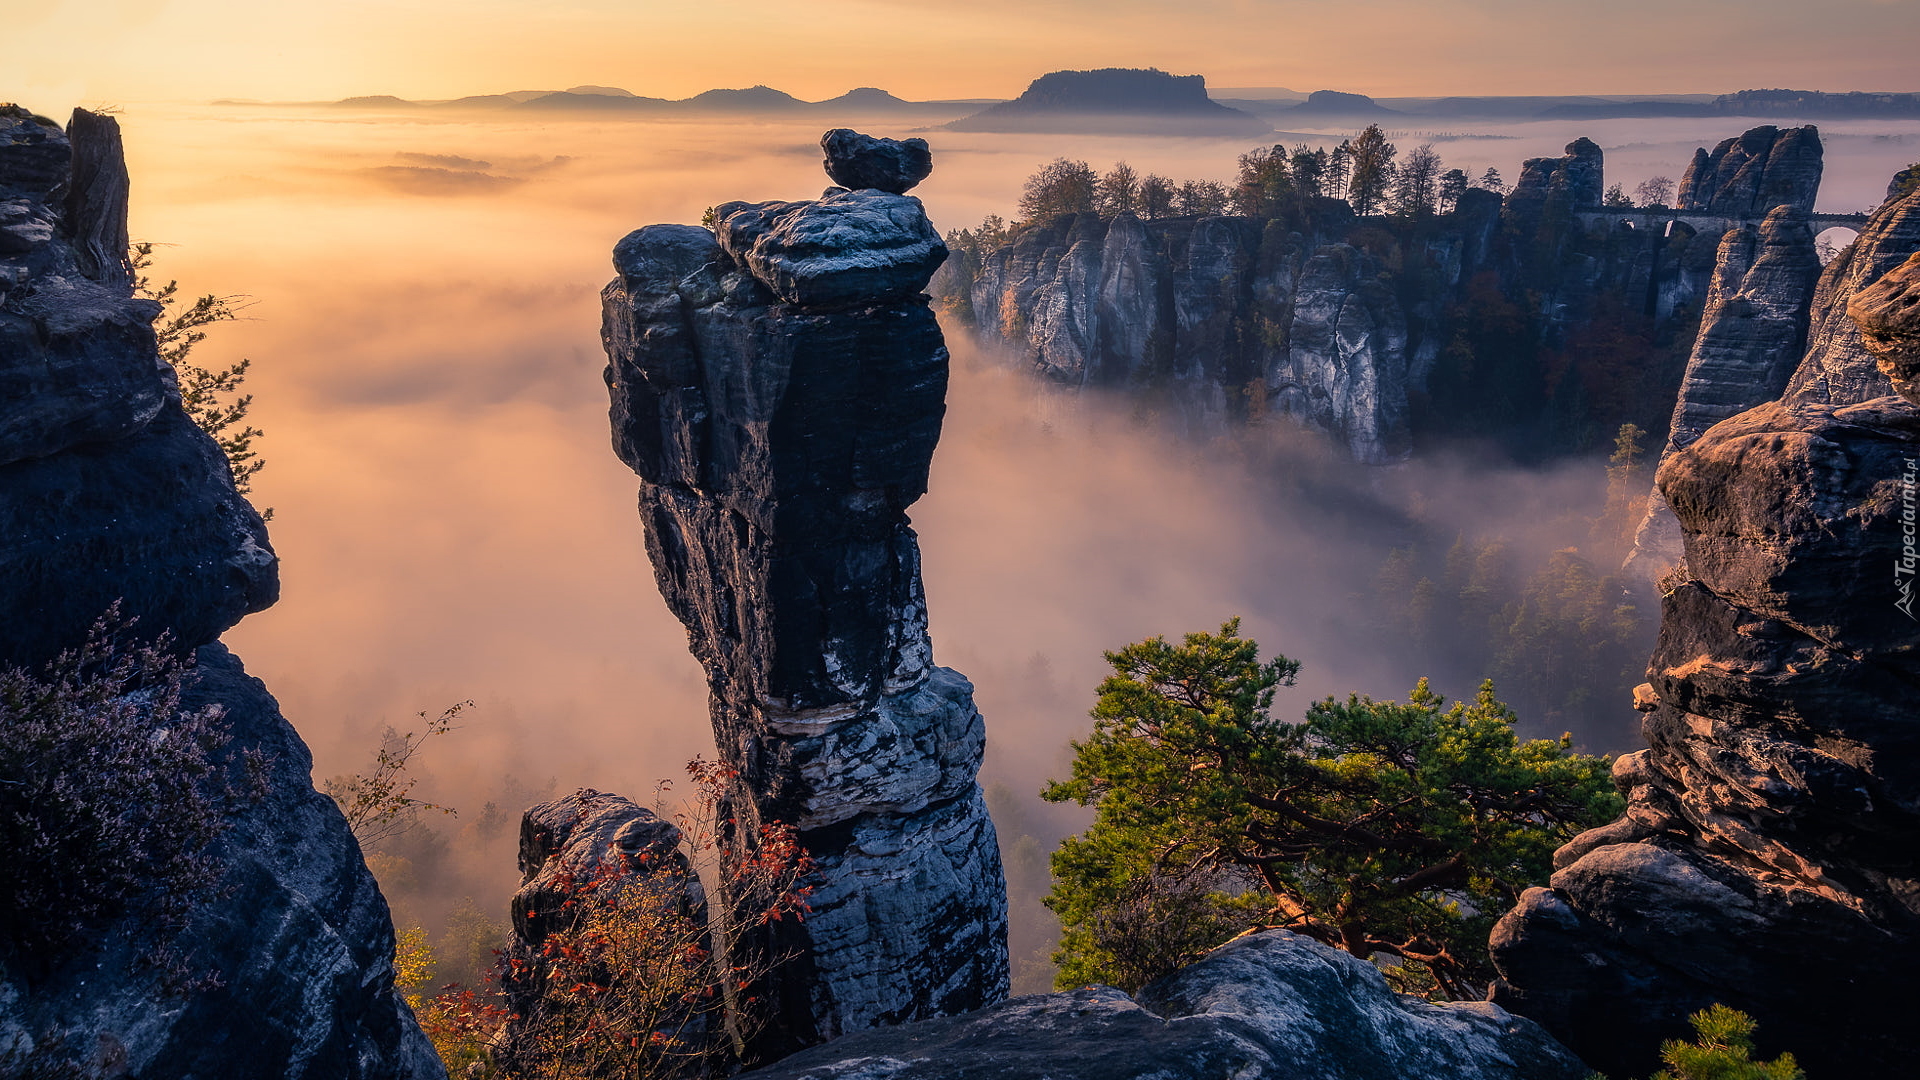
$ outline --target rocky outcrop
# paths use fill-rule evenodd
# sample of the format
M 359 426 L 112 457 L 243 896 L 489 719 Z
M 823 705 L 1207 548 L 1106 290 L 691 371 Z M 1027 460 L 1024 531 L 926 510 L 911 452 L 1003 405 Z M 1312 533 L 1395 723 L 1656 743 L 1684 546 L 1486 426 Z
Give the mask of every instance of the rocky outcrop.
M 1920 187 L 1890 199 L 1874 212 L 1855 240 L 1825 267 L 1817 286 L 1812 309 L 1807 353 L 1788 386 L 1786 399 L 1839 405 L 1857 403 L 1894 392 L 1862 337 L 1860 327 L 1846 313 L 1852 298 L 1906 261 L 1920 246 Z
M 392 986 L 393 935 L 387 909 L 338 808 L 311 786 L 309 753 L 267 692 L 214 638 L 246 613 L 266 607 L 277 595 L 277 565 L 260 518 L 236 491 L 223 453 L 184 415 L 171 371 L 159 360 L 151 324 L 158 306 L 133 297 L 125 259 L 125 172 L 115 120 L 79 112 L 67 131 L 15 107 L 0 108 L 0 460 L 0 662 L 35 667 L 84 640 L 91 625 L 116 600 L 149 639 L 163 633 L 198 659 L 184 705 L 221 707 L 224 771 L 206 784 L 242 783 L 254 796 L 229 804 L 225 830 L 210 850 L 221 880 L 188 907 L 184 927 L 170 937 L 135 915 L 93 929 L 88 945 L 26 966 L 0 958 L 0 1061 L 50 1069 L 74 1062 L 89 1075 L 409 1078 L 441 1076 L 440 1063 Z M 153 961 L 161 942 L 185 974 Z
M 945 252 L 915 199 L 866 189 L 807 203 L 727 204 L 716 209 L 717 229 L 654 225 L 621 240 L 614 259 L 620 276 L 602 294 L 615 450 L 642 478 L 640 508 L 657 583 L 708 674 L 717 747 L 739 778 L 721 815 L 739 828 L 721 840 L 737 855 L 751 850 L 761 822 L 791 824 L 818 867 L 808 918 L 765 927 L 763 939 L 728 943 L 796 958 L 776 971 L 769 992 L 779 1009 L 759 1051 L 770 1055 L 863 1028 L 980 1008 L 1006 994 L 1005 895 L 993 832 L 976 779 L 985 738 L 966 679 L 932 663 L 916 541 L 904 511 L 923 491 L 944 412 L 948 354 L 922 287 Z
M 1542 216 L 1557 211 L 1561 214 L 1600 206 L 1604 187 L 1604 156 L 1601 147 L 1583 136 L 1566 145 L 1564 156 L 1557 158 L 1535 158 L 1524 160 L 1519 178 L 1505 200 L 1506 214 L 1516 227 L 1525 230 L 1537 227 Z
M 1822 173 L 1823 149 L 1816 127 L 1811 125 L 1797 128 L 1756 127 L 1718 144 L 1712 152 L 1699 148 L 1681 180 L 1676 201 L 1679 210 L 1743 217 L 1761 217 L 1782 204 L 1804 213 L 1812 212 Z
M 1745 226 L 1723 235 L 1715 269 L 1661 459 L 1695 442 L 1709 427 L 1740 412 L 1779 397 L 1804 354 L 1810 305 L 1820 268 L 1810 227 L 1801 213 L 1785 206 L 1775 208 L 1759 227 Z M 1678 564 L 1682 557 L 1679 525 L 1659 492 L 1654 491 L 1625 569 L 1651 583 Z
M 1876 365 L 1896 393 L 1909 401 L 1920 403 L 1920 250 L 1903 263 L 1851 298 L 1848 304 L 1848 315 L 1860 331 L 1862 344 L 1876 359 Z
M 970 1015 L 847 1037 L 743 1076 L 761 1080 L 1146 1080 L 1429 1080 L 1585 1080 L 1588 1069 L 1535 1024 L 1487 1003 L 1432 1004 L 1392 993 L 1377 969 L 1362 960 L 1284 931 L 1269 931 L 1232 941 L 1195 964 L 1141 990 L 1137 1000 L 1107 986 L 1018 998 Z
M 491 1045 L 494 1062 L 518 1074 L 538 1075 L 552 1067 L 553 1048 L 538 1037 L 542 1031 L 567 1030 L 568 1022 L 552 1015 L 578 1006 L 550 992 L 553 966 L 543 948 L 550 933 L 580 929 L 597 913 L 613 910 L 616 920 L 606 928 L 610 940 L 677 955 L 687 949 L 710 949 L 704 888 L 683 849 L 680 829 L 619 795 L 584 789 L 533 807 L 523 813 L 518 858 L 523 883 L 509 903 L 514 935 L 501 968 L 509 1020 Z M 698 995 L 643 1007 L 668 1057 L 698 1058 L 719 1030 L 717 1011 Z M 591 1020 L 583 1016 L 572 1020 L 573 1030 L 585 1029 Z M 640 958 L 615 955 L 615 961 L 633 963 Z
M 834 183 L 851 190 L 875 189 L 897 195 L 903 194 L 930 175 L 932 168 L 931 154 L 925 139 L 913 138 L 899 141 L 869 136 L 847 128 L 829 130 L 822 138 L 823 166 Z
M 1682 530 L 1686 576 L 1665 594 L 1660 641 L 1637 699 L 1650 749 L 1621 758 L 1615 772 L 1629 805 L 1620 821 L 1582 835 L 1557 853 L 1550 888 L 1530 890 L 1494 931 L 1495 1001 L 1540 1021 L 1599 1068 L 1647 1072 L 1660 1039 L 1684 1034 L 1682 1017 L 1716 1001 L 1754 1015 L 1763 1052 L 1791 1049 L 1813 1075 L 1898 1075 L 1913 1058 L 1907 1018 L 1920 1001 L 1904 970 L 1920 957 L 1920 736 L 1912 722 L 1912 688 L 1920 679 L 1920 635 L 1913 612 L 1913 509 L 1920 478 L 1920 407 L 1897 396 L 1832 402 L 1790 389 L 1785 397 L 1720 422 L 1662 464 L 1657 481 Z M 1847 290 L 1876 347 L 1903 356 L 1910 319 L 1894 308 L 1910 295 L 1898 278 Z M 1839 355 L 1814 342 L 1800 371 L 1822 371 L 1828 391 L 1867 384 L 1856 332 Z M 1852 255 L 1859 267 L 1897 257 L 1881 249 L 1913 208 L 1884 207 Z M 1827 304 L 1851 276 L 1829 269 L 1821 284 Z

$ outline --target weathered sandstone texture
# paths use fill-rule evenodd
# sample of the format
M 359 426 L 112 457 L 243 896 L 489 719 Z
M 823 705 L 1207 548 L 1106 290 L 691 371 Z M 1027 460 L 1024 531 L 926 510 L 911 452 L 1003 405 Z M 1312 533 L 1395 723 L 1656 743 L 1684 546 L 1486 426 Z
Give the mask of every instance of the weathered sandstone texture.
M 925 139 L 894 140 L 869 136 L 847 128 L 829 130 L 822 138 L 823 166 L 835 183 L 850 190 L 875 189 L 893 194 L 903 194 L 925 179 L 932 171 L 931 153 Z
M 1862 335 L 1861 326 L 1848 316 L 1848 306 L 1854 296 L 1883 278 L 1920 250 L 1920 187 L 1883 204 L 1870 218 L 1856 239 L 1824 268 L 1816 289 L 1812 309 L 1807 353 L 1789 384 L 1785 398 L 1838 405 L 1856 403 L 1895 392 L 1885 372 L 1879 368 Z
M 133 297 L 126 259 L 126 173 L 115 119 L 77 111 L 68 130 L 13 106 L 0 107 L 0 663 L 37 667 L 84 639 L 92 622 L 117 600 L 147 638 L 164 633 L 197 660 L 185 705 L 223 707 L 225 774 L 207 784 L 241 783 L 246 751 L 265 764 L 257 798 L 230 805 L 226 830 L 211 849 L 224 876 L 196 905 L 170 947 L 189 977 L 176 979 L 149 961 L 158 931 L 134 916 L 97 928 L 87 947 L 38 966 L 0 962 L 0 1060 L 24 1069 L 76 1064 L 83 1074 L 143 1077 L 423 1078 L 443 1076 L 439 1061 L 392 985 L 393 934 L 388 910 L 336 805 L 312 787 L 310 754 L 263 685 L 215 640 L 223 630 L 277 598 L 277 567 L 262 520 L 237 492 L 220 448 L 184 416 L 173 373 L 159 358 L 151 325 L 159 306 Z
M 1679 185 L 1676 202 L 1679 210 L 1747 217 L 1764 215 L 1782 204 L 1804 213 L 1812 212 L 1823 169 L 1823 148 L 1816 128 L 1810 125 L 1797 128 L 1757 127 L 1720 143 L 1710 154 L 1704 147 L 1697 150 Z
M 1626 816 L 1561 848 L 1549 888 L 1529 890 L 1494 930 L 1495 1001 L 1540 1021 L 1598 1068 L 1624 1074 L 1650 1071 L 1660 1039 L 1682 1035 L 1687 1013 L 1719 1001 L 1754 1015 L 1763 1051 L 1791 1048 L 1812 1075 L 1892 1076 L 1907 1071 L 1916 1049 L 1910 1021 L 1920 996 L 1905 972 L 1920 959 L 1920 730 L 1912 704 L 1920 676 L 1920 623 L 1914 618 L 1914 510 L 1920 477 L 1920 407 L 1896 395 L 1846 401 L 1875 375 L 1859 331 L 1842 335 L 1828 316 L 1848 301 L 1876 347 L 1899 357 L 1912 345 L 1903 274 L 1882 287 L 1863 268 L 1903 265 L 1920 241 L 1911 231 L 1914 205 L 1884 206 L 1838 272 L 1830 264 L 1816 301 L 1814 341 L 1787 396 L 1719 422 L 1660 466 L 1657 482 L 1683 533 L 1685 577 L 1664 596 L 1661 638 L 1637 699 L 1650 749 L 1620 758 L 1615 774 L 1629 800 Z
M 1285 931 L 1268 931 L 1226 944 L 1201 961 L 1143 989 L 1136 1000 L 1109 986 L 1017 998 L 966 1016 L 925 1021 L 892 1030 L 853 1035 L 742 1076 L 745 1080 L 1220 1080 L 1584 1080 L 1590 1070 L 1535 1024 L 1488 1003 L 1431 1004 L 1392 993 L 1376 968 L 1354 957 Z
M 1802 213 L 1784 205 L 1775 208 L 1760 225 L 1737 228 L 1722 236 L 1717 262 L 1661 459 L 1693 443 L 1712 425 L 1749 408 L 1779 397 L 1800 361 L 1805 347 L 1810 304 L 1820 271 L 1813 235 Z M 1654 491 L 1637 533 L 1626 569 L 1652 582 L 1682 561 L 1680 529 L 1662 495 Z
M 904 511 L 923 492 L 944 413 L 948 355 L 923 288 L 946 251 L 914 198 L 864 189 L 805 203 L 729 203 L 716 208 L 717 230 L 660 224 L 635 231 L 615 248 L 618 277 L 602 294 L 615 452 L 641 476 L 640 511 L 657 582 L 709 676 L 717 747 L 740 777 L 722 816 L 740 824 L 724 841 L 736 855 L 751 850 L 759 822 L 792 824 L 819 867 L 810 916 L 727 946 L 794 954 L 769 988 L 780 1008 L 759 1052 L 772 1055 L 860 1029 L 980 1008 L 1007 993 L 1004 886 L 993 831 L 975 778 L 984 748 L 984 728 L 963 676 L 932 664 L 916 539 Z

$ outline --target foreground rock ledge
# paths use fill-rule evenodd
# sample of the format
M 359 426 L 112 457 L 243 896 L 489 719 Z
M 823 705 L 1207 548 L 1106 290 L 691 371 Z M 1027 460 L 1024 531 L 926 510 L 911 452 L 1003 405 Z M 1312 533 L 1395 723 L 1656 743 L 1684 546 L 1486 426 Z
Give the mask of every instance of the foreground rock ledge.
M 855 1030 L 976 1009 L 1006 995 L 1005 889 L 994 834 L 977 781 L 985 734 L 965 677 L 932 664 L 916 539 L 904 510 L 923 493 L 945 406 L 947 351 L 923 288 L 947 252 L 915 198 L 865 189 L 810 202 L 726 203 L 716 208 L 716 229 L 657 224 L 628 235 L 614 251 L 619 277 L 602 294 L 615 452 L 641 476 L 640 511 L 657 583 L 708 674 L 717 747 L 739 777 L 720 815 L 739 824 L 722 842 L 737 856 L 752 851 L 760 822 L 792 824 L 820 869 L 805 922 L 780 922 L 727 943 L 734 956 L 791 955 L 765 988 L 778 1013 L 754 1052 L 763 1060 Z
M 1590 1070 L 1535 1023 L 1486 1003 L 1433 1004 L 1394 994 L 1372 964 L 1285 931 L 1269 931 L 1232 941 L 1201 961 L 1143 989 L 1136 1000 L 1109 986 L 1018 998 L 972 1014 L 850 1036 L 741 1076 L 743 1080 L 1257 1080 L 1584 1080 Z

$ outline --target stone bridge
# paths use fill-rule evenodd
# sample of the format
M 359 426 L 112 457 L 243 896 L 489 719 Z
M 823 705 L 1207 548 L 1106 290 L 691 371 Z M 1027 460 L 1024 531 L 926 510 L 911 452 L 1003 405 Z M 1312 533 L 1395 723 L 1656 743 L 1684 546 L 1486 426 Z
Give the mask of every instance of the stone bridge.
M 1625 224 L 1637 230 L 1656 229 L 1659 235 L 1668 235 L 1674 223 L 1684 224 L 1696 233 L 1711 231 L 1721 233 L 1749 224 L 1759 224 L 1765 215 L 1739 216 L 1697 211 L 1627 207 L 1576 210 L 1574 216 L 1587 230 L 1602 225 Z M 1836 226 L 1859 230 L 1867 220 L 1866 214 L 1809 213 L 1805 216 L 1815 233 Z

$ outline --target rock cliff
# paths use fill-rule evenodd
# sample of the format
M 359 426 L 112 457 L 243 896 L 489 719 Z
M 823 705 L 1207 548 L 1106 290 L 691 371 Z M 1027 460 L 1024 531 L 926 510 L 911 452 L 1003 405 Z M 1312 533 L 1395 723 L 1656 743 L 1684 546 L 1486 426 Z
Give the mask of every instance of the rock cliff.
M 1781 395 L 1804 353 L 1810 305 L 1820 270 L 1812 233 L 1802 213 L 1784 205 L 1774 209 L 1759 227 L 1744 226 L 1724 234 L 1702 314 L 1702 323 L 1687 364 L 1661 459 L 1693 443 L 1711 425 Z M 1637 533 L 1625 569 L 1651 583 L 1681 561 L 1681 531 L 1663 497 L 1655 490 Z
M 1914 495 L 1920 478 L 1920 407 L 1898 395 L 1845 400 L 1880 379 L 1871 345 L 1897 371 L 1915 347 L 1908 265 L 1920 240 L 1911 230 L 1920 195 L 1883 206 L 1849 255 L 1822 275 L 1809 351 L 1785 397 L 1719 422 L 1662 464 L 1656 480 L 1682 531 L 1686 577 L 1664 595 L 1661 638 L 1637 697 L 1650 749 L 1620 758 L 1615 774 L 1629 800 L 1626 816 L 1563 847 L 1549 888 L 1530 890 L 1494 930 L 1495 1001 L 1540 1021 L 1600 1069 L 1647 1072 L 1661 1038 L 1683 1035 L 1683 1016 L 1718 1000 L 1755 1016 L 1763 1051 L 1791 1048 L 1813 1075 L 1900 1075 L 1913 1059 L 1909 1018 L 1920 1000 L 1904 971 L 1920 957 L 1920 738 L 1912 722 L 1912 688 L 1920 679 L 1920 633 L 1912 613 Z M 1851 303 L 1854 330 L 1843 332 L 1836 321 Z
M 0 527 L 0 662 L 35 668 L 86 638 L 89 626 L 115 601 L 149 639 L 164 632 L 197 658 L 184 705 L 221 707 L 225 781 L 254 758 L 258 797 L 229 806 L 225 830 L 210 850 L 221 880 L 193 904 L 169 947 L 192 976 L 185 981 L 152 962 L 159 931 L 134 916 L 92 929 L 87 945 L 30 965 L 0 947 L 0 1060 L 53 1070 L 68 1062 L 92 1075 L 407 1078 L 442 1076 L 440 1063 L 392 986 L 393 935 L 386 906 L 337 807 L 311 787 L 309 753 L 262 684 L 214 639 L 244 615 L 274 602 L 278 570 L 262 521 L 235 489 L 222 451 L 183 413 L 173 372 L 159 360 L 151 324 L 159 306 L 133 297 L 126 259 L 126 174 L 115 120 L 78 111 L 68 130 L 16 107 L 0 107 Z
M 1584 1080 L 1590 1071 L 1535 1024 L 1487 1003 L 1432 1004 L 1392 993 L 1377 969 L 1357 958 L 1284 931 L 1268 931 L 1227 943 L 1197 963 L 1142 989 L 1136 1000 L 1109 986 L 1017 998 L 967 1016 L 926 1021 L 883 1032 L 853 1035 L 742 1076 L 746 1080 L 1217 1080 Z
M 1778 206 L 1788 206 L 1805 214 L 1813 211 L 1823 167 L 1823 150 L 1816 127 L 1782 128 L 1759 126 L 1717 145 L 1712 152 L 1698 148 L 1681 181 L 1676 200 L 1680 210 L 1748 217 L 1765 215 Z
M 602 294 L 615 452 L 641 476 L 640 511 L 658 585 L 709 676 L 717 748 L 740 776 L 721 817 L 738 822 L 738 833 L 721 838 L 737 858 L 752 850 L 759 822 L 791 824 L 819 867 L 809 917 L 766 928 L 766 940 L 728 943 L 797 957 L 777 971 L 769 991 L 780 1008 L 759 1052 L 771 1055 L 863 1028 L 980 1008 L 1006 994 L 1005 893 L 993 832 L 976 779 L 985 733 L 965 678 L 932 662 L 916 539 L 904 511 L 923 492 L 944 412 L 948 353 L 922 287 L 947 253 L 913 197 L 865 188 L 802 203 L 729 203 L 716 207 L 716 229 L 656 224 L 629 235 L 615 249 L 616 280 Z

